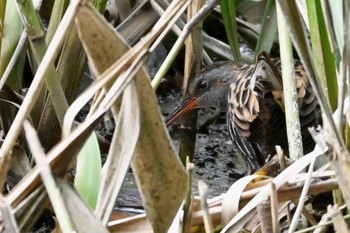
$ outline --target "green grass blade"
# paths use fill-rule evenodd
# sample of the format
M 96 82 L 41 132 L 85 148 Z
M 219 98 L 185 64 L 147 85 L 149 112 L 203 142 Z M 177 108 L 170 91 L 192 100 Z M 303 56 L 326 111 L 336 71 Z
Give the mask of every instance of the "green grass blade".
M 47 44 L 49 44 L 51 41 L 65 11 L 69 2 L 68 0 L 62 0 L 60 1 L 55 1 L 50 19 L 49 25 L 47 31 L 46 37 L 45 39 Z
M 326 88 L 327 86 L 329 100 L 333 111 L 335 110 L 337 106 L 338 90 L 336 70 L 335 57 L 332 51 L 327 30 L 322 11 L 321 7 L 321 3 L 318 1 L 306 1 L 307 5 L 308 12 L 308 16 L 310 27 L 310 34 L 314 57 L 315 65 L 320 75 L 320 78 Z
M 227 36 L 230 45 L 234 60 L 239 61 L 241 60 L 241 55 L 240 55 L 238 35 L 237 30 L 236 15 L 235 2 L 231 0 L 221 0 L 220 5 L 221 3 L 221 9 L 224 22 Z
M 0 78 L 3 74 L 4 73 L 15 50 L 22 33 L 23 29 L 21 19 L 16 8 L 15 1 L 7 1 L 5 14 L 2 29 L 1 53 L 0 56 Z M 20 69 L 21 67 L 19 66 L 17 71 L 15 67 L 16 72 L 12 72 L 11 73 L 7 84 L 11 86 L 15 90 L 20 90 L 20 83 L 16 73 L 21 73 Z
M 263 50 L 270 52 L 271 49 L 274 41 L 276 39 L 277 31 L 277 22 L 276 5 L 274 0 L 269 0 L 266 5 L 266 6 L 263 19 L 262 26 L 257 45 L 255 50 L 256 54 L 258 54 Z

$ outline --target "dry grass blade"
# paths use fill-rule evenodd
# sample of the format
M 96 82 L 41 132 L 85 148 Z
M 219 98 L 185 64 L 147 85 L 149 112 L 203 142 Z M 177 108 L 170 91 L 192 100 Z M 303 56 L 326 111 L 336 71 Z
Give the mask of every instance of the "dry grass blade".
M 3 198 L 1 196 L 0 203 L 1 221 L 3 226 L 0 227 L 1 231 L 7 230 L 5 231 L 9 232 L 18 233 L 20 232 L 14 215 L 10 205 L 7 205 L 5 200 L 1 199 Z
M 96 213 L 102 220 L 104 224 L 107 224 L 116 199 L 128 168 L 135 148 L 139 133 L 140 128 L 139 124 L 139 109 L 137 95 L 134 84 L 132 81 L 125 90 L 120 114 L 117 114 L 118 107 L 115 105 L 112 107 L 115 119 L 117 119 L 117 128 L 115 132 L 107 161 L 104 167 L 104 177 L 102 181 Z M 119 58 L 128 51 L 125 45 L 115 34 L 115 33 L 104 20 L 89 7 L 83 7 L 78 11 L 76 20 L 79 34 L 83 42 L 83 45 L 89 58 L 91 66 L 96 73 L 98 80 L 101 74 Z M 108 89 L 107 85 L 104 86 Z
M 113 221 L 108 223 L 108 228 L 110 232 L 122 232 L 129 233 L 136 232 L 149 233 L 153 233 L 152 227 L 146 216 L 146 214 L 141 214 L 139 215 L 138 215 L 118 220 Z
M 271 195 L 270 199 L 271 205 L 271 209 L 272 227 L 274 233 L 275 233 L 279 232 L 280 226 L 279 228 L 278 213 L 278 199 L 276 187 L 274 183 L 272 181 L 271 183 Z
M 300 197 L 303 187 L 303 185 L 298 185 L 296 186 L 288 187 L 283 187 L 279 189 L 277 193 L 279 202 L 287 201 L 291 199 L 296 199 Z M 331 191 L 332 190 L 339 188 L 337 182 L 334 178 L 329 180 L 320 182 L 311 185 L 308 194 L 312 195 Z M 250 190 L 243 192 L 240 198 L 240 206 L 243 206 L 257 195 L 262 189 L 263 188 L 255 188 L 257 189 Z
M 27 140 L 38 166 L 40 173 L 54 209 L 59 223 L 61 228 L 63 232 L 70 232 L 75 231 L 74 226 L 67 211 L 65 204 L 63 202 L 64 199 L 59 190 L 52 172 L 48 164 L 48 161 L 35 130 L 28 121 L 24 122 L 24 127 L 26 135 Z
M 140 75 L 135 81 L 136 90 L 141 108 L 141 133 L 132 166 L 142 194 L 148 216 L 156 232 L 168 229 L 183 199 L 186 189 L 186 174 L 172 147 L 169 137 L 165 128 L 163 122 L 155 96 L 154 92 L 150 85 L 149 81 L 145 75 Z M 147 36 L 129 52 L 127 46 L 122 43 L 118 42 L 121 52 L 125 51 L 125 54 L 106 71 L 100 76 L 99 81 L 93 89 L 97 90 L 105 85 L 109 80 L 122 72 L 122 69 L 127 71 L 117 79 L 97 108 L 97 110 L 105 111 L 111 107 L 116 99 L 121 93 L 140 68 L 138 64 L 141 62 L 147 48 L 155 37 L 165 26 L 158 24 L 154 27 L 159 31 L 155 31 Z M 89 6 L 83 5 L 79 7 L 78 15 L 82 13 L 94 14 Z M 74 113 L 67 122 L 65 126 L 65 133 L 69 133 L 71 124 Z M 86 97 L 90 98 L 94 94 L 90 89 L 86 95 L 84 100 L 80 97 L 77 102 L 81 101 L 86 101 Z M 101 65 L 94 64 L 97 73 L 101 73 Z M 169 15 L 178 12 L 165 11 L 169 13 L 162 18 L 170 19 Z M 94 56 L 90 53 L 88 53 L 89 58 L 93 60 Z M 86 50 L 90 49 L 86 42 L 84 45 Z M 106 60 L 106 68 L 112 62 Z M 103 219 L 108 219 L 108 212 Z M 75 112 L 74 108 L 71 113 Z M 127 146 L 131 146 L 123 142 Z
M 290 233 L 294 231 L 296 229 L 297 223 L 299 219 L 299 216 L 301 213 L 304 205 L 305 199 L 306 196 L 310 186 L 312 174 L 313 168 L 314 170 L 315 159 L 314 159 L 309 166 L 308 177 L 305 182 L 302 193 L 301 194 L 299 198 L 299 202 L 295 213 L 294 215 L 288 232 Z
M 266 178 L 266 177 L 258 175 L 250 175 L 252 176 L 247 176 L 240 179 L 234 183 L 226 193 L 222 202 L 222 209 L 223 207 L 221 219 L 224 224 L 227 224 L 239 211 L 239 206 L 241 198 L 241 196 L 244 190 L 249 183 L 256 179 Z
M 244 224 L 250 219 L 246 217 L 259 203 L 269 197 L 271 191 L 269 186 L 266 186 L 232 219 L 225 227 L 222 232 L 236 232 L 244 226 Z M 277 190 L 290 179 L 301 171 L 307 166 L 316 158 L 322 154 L 323 154 L 318 148 L 312 152 L 306 155 L 295 162 L 286 169 L 275 178 L 274 177 L 273 181 L 276 185 Z
M 92 97 L 96 92 L 108 83 L 115 79 L 119 75 L 129 67 L 129 70 L 132 70 L 130 66 L 132 62 L 136 68 L 139 61 L 146 55 L 148 48 L 160 35 L 167 27 L 168 24 L 175 22 L 174 15 L 178 15 L 178 8 L 182 6 L 186 1 L 182 0 L 177 0 L 172 2 L 168 8 L 151 31 L 151 32 L 144 37 L 139 43 L 132 47 L 129 51 L 125 52 L 123 56 L 112 64 L 109 68 L 100 75 L 99 80 L 73 102 L 66 114 L 63 127 L 63 134 L 68 135 L 71 130 L 73 126 L 74 118 L 80 110 Z M 123 77 L 119 77 L 114 85 L 117 87 L 119 86 L 117 85 L 124 86 L 123 88 L 116 88 L 120 91 L 117 93 L 113 92 L 111 95 L 115 96 L 119 96 L 125 87 L 132 77 L 124 75 Z M 90 5 L 84 5 L 85 8 Z M 94 11 L 90 6 L 90 10 Z
M 162 232 L 166 231 L 175 216 L 182 201 L 186 193 L 187 185 L 187 175 L 180 160 L 174 150 L 160 113 L 159 107 L 153 90 L 148 79 L 145 78 L 135 79 L 138 92 L 141 109 L 141 133 L 132 164 L 132 167 L 142 194 L 145 207 L 149 218 L 154 228 L 155 232 Z
M 328 214 L 324 214 L 321 219 L 317 226 L 317 229 L 312 233 L 323 233 L 327 232 L 327 231 L 329 227 L 328 225 L 322 225 L 331 219 L 329 218 Z
M 104 169 L 102 184 L 100 192 L 98 205 L 96 211 L 97 216 L 100 216 L 104 223 L 107 223 L 115 201 L 120 189 L 132 158 L 140 132 L 140 121 L 137 91 L 135 87 L 135 83 L 131 82 L 128 87 L 124 90 L 122 104 L 119 116 L 116 122 L 117 127 L 113 136 L 111 146 Z
M 73 17 L 75 11 L 76 5 L 72 4 L 68 9 L 57 31 L 43 59 L 43 61 L 40 65 L 29 89 L 21 107 L 8 133 L 0 150 L 0 170 L 7 171 L 9 166 L 8 161 L 9 161 L 10 151 L 14 145 L 19 135 L 24 121 L 28 116 L 34 105 L 39 94 L 40 93 L 36 90 L 40 90 L 43 84 L 45 76 L 48 74 L 48 67 L 53 63 L 64 40 L 65 33 L 69 27 Z M 4 183 L 5 176 L 0 176 L 0 186 L 2 187 Z
M 81 5 L 78 9 L 75 19 L 79 36 L 90 62 L 91 71 L 96 75 L 100 75 L 106 70 L 118 59 L 127 51 L 123 42 L 121 42 L 122 39 L 118 38 L 114 30 L 98 13 L 92 6 L 88 5 Z
M 143 3 L 138 6 L 117 28 L 117 31 L 124 37 L 126 41 L 128 41 L 130 45 L 134 45 L 151 27 L 159 19 L 159 15 L 155 11 L 150 5 L 149 1 L 143 1 Z
M 101 222 L 94 214 L 92 209 L 87 205 L 85 203 L 71 186 L 64 180 L 58 179 L 57 184 L 59 189 L 62 194 L 63 200 L 67 208 L 77 232 L 94 232 L 105 233 L 109 232 Z
M 44 186 L 42 185 L 36 189 L 23 201 L 15 208 L 16 218 L 21 232 L 29 232 L 38 219 L 39 219 L 43 212 L 49 204 L 50 201 L 46 191 L 44 190 Z
M 192 194 L 191 188 L 193 171 L 193 161 L 195 149 L 197 122 L 197 111 L 194 111 L 184 118 L 184 123 L 185 127 L 189 127 L 188 133 L 183 134 L 180 141 L 179 155 L 183 163 L 186 164 L 189 177 L 188 185 L 189 183 L 188 191 L 183 209 L 183 218 L 182 231 L 189 231 L 191 222 Z M 203 43 L 202 40 L 202 23 L 191 32 L 186 42 L 185 55 L 185 64 L 183 84 L 183 92 L 188 96 L 188 87 L 194 80 L 196 74 L 200 71 L 202 60 Z M 204 5 L 205 1 L 201 0 L 193 0 L 189 6 L 187 12 L 187 20 L 190 21 Z M 207 232 L 212 231 L 212 221 L 207 219 L 205 226 Z
M 107 232 L 107 231 L 89 208 L 65 181 L 57 180 L 57 187 L 51 171 L 48 165 L 54 160 L 50 155 L 41 158 L 38 149 L 38 145 L 33 145 L 33 134 L 35 131 L 26 124 L 26 131 L 31 139 L 31 148 L 35 155 L 40 158 L 36 158 L 38 165 L 37 169 L 33 170 L 31 177 L 32 184 L 39 183 L 34 180 L 38 171 L 42 172 L 42 176 L 51 200 L 55 210 L 56 216 L 58 217 L 61 227 L 64 232 L 70 232 L 75 229 L 79 232 L 86 232 L 90 231 L 95 232 Z M 84 135 L 85 139 L 91 134 L 91 128 L 89 132 Z M 61 172 L 54 170 L 54 172 L 60 174 Z M 65 145 L 66 149 L 70 145 Z M 80 223 L 84 222 L 84 224 Z

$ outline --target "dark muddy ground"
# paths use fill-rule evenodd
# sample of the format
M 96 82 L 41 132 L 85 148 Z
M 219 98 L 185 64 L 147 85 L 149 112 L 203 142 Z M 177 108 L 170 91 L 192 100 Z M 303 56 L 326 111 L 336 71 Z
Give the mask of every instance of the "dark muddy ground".
M 197 133 L 196 145 L 194 161 L 195 166 L 194 171 L 194 190 L 196 190 L 196 182 L 201 179 L 209 185 L 209 191 L 210 195 L 216 195 L 226 191 L 235 180 L 243 176 L 243 175 L 246 170 L 244 161 L 239 156 L 235 156 L 234 148 L 228 134 L 226 124 L 226 113 L 222 112 L 218 118 L 209 126 L 203 129 L 201 128 Z M 180 94 L 165 93 L 164 95 L 159 96 L 161 108 L 164 115 L 168 115 L 181 100 Z M 177 124 L 169 129 L 172 138 L 177 151 L 179 147 L 179 141 L 181 134 L 181 127 L 177 127 L 180 123 Z M 198 116 L 198 127 L 200 127 L 214 111 L 214 109 L 204 109 L 199 111 Z
M 243 176 L 246 170 L 245 164 L 241 157 L 235 155 L 233 147 L 226 128 L 226 113 L 223 112 L 212 124 L 205 128 L 200 130 L 197 135 L 194 164 L 193 194 L 198 194 L 197 187 L 198 180 L 203 180 L 209 185 L 209 196 L 213 197 L 222 193 L 226 192 L 229 187 L 239 178 Z M 122 206 L 141 206 L 141 201 L 132 173 L 128 173 L 121 192 L 117 201 L 117 205 Z M 176 106 L 181 100 L 181 91 L 167 88 L 161 88 L 160 94 L 158 94 L 158 100 L 165 118 Z M 173 126 L 168 128 L 177 152 L 178 152 L 180 135 L 179 122 Z M 211 109 L 199 110 L 198 125 L 201 125 L 214 110 Z

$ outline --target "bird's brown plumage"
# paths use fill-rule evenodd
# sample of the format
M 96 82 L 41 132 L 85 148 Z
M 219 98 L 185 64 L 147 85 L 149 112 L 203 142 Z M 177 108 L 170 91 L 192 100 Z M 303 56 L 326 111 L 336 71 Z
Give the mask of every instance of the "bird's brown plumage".
M 189 97 L 169 116 L 167 121 L 171 123 L 187 112 L 194 108 L 218 107 L 226 111 L 228 103 L 227 123 L 230 135 L 234 145 L 241 153 L 249 166 L 250 172 L 257 170 L 263 165 L 268 157 L 275 154 L 275 145 L 279 145 L 288 153 L 288 144 L 286 130 L 281 72 L 281 64 L 279 59 L 270 59 L 267 53 L 263 52 L 257 56 L 256 64 L 250 65 L 244 65 L 234 62 L 225 62 L 212 65 L 203 70 L 189 89 Z M 303 143 L 304 153 L 310 152 L 314 146 L 314 142 L 309 133 L 308 127 L 314 126 L 321 123 L 321 116 L 320 109 L 307 77 L 306 73 L 300 61 L 296 60 L 294 62 L 295 73 L 294 78 L 296 83 L 298 103 Z
M 255 65 L 247 66 L 244 70 L 231 85 L 228 97 L 229 106 L 228 117 L 228 126 L 230 135 L 233 142 L 243 155 L 250 167 L 251 171 L 259 169 L 265 162 L 268 157 L 275 154 L 275 145 L 279 145 L 288 153 L 288 143 L 286 129 L 282 83 L 280 61 L 276 59 L 270 59 L 267 54 L 264 52 L 259 54 Z M 290 78 L 295 78 L 297 89 L 297 95 L 303 141 L 304 152 L 309 152 L 313 149 L 314 143 L 308 131 L 308 127 L 321 123 L 321 117 L 320 110 L 305 72 L 300 62 L 295 60 L 294 64 L 295 72 L 295 76 Z

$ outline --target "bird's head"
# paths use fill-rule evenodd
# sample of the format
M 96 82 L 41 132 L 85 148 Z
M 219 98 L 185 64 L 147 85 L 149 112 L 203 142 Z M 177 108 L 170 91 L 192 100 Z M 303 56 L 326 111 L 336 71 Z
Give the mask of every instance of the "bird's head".
M 168 126 L 171 124 L 182 116 L 186 114 L 194 109 L 212 107 L 219 108 L 225 111 L 227 110 L 227 97 L 231 82 L 235 80 L 238 75 L 241 65 L 235 62 L 217 62 L 207 67 L 198 74 L 194 82 L 190 85 L 189 90 L 189 96 L 182 101 L 178 106 L 168 117 L 166 121 Z

